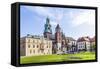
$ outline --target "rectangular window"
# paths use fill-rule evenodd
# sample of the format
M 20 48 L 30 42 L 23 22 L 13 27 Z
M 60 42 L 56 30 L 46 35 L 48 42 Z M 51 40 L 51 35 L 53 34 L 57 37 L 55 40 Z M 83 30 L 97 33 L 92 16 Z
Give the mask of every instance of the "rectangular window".
M 33 50 L 33 53 L 35 53 L 35 50 Z
M 23 44 L 22 48 L 26 47 L 24 46 Z
M 27 41 L 30 42 L 30 39 Z
M 28 45 L 28 48 L 30 48 L 30 45 Z

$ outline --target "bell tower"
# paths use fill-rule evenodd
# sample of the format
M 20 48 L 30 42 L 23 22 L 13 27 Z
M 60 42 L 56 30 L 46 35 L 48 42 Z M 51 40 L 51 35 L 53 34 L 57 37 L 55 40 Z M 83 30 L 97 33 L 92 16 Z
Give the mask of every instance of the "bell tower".
M 51 39 L 52 35 L 52 31 L 50 21 L 48 17 L 46 19 L 46 24 L 43 26 L 45 27 L 44 32 L 44 37 L 48 39 Z
M 58 23 L 55 29 L 55 38 L 57 50 L 58 55 L 61 51 L 61 49 L 62 37 L 61 28 L 60 27 Z

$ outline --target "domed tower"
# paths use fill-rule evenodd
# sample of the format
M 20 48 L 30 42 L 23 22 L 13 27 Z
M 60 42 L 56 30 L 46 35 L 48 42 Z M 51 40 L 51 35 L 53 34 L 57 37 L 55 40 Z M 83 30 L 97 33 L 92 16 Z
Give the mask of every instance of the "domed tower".
M 52 31 L 49 18 L 47 16 L 46 21 L 44 32 L 44 37 L 48 39 L 51 39 L 52 35 Z
M 62 34 L 61 29 L 58 23 L 55 29 L 55 40 L 57 48 L 57 53 L 59 54 L 61 52 L 61 48 L 62 38 Z

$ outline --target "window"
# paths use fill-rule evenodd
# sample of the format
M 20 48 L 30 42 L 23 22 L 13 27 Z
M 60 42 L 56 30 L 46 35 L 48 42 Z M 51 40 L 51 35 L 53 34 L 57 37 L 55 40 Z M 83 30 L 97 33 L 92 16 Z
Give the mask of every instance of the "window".
M 48 49 L 48 44 L 47 47 Z
M 30 55 L 32 52 L 32 50 L 30 50 Z
M 48 53 L 49 55 L 49 51 L 48 49 Z
M 82 49 L 82 46 L 81 47 Z
M 33 50 L 33 53 L 35 53 L 35 50 Z
M 39 47 L 37 44 L 37 49 Z
M 30 39 L 27 41 L 30 42 Z
M 26 47 L 24 46 L 23 44 L 22 48 Z
M 30 48 L 30 45 L 28 45 L 28 48 Z

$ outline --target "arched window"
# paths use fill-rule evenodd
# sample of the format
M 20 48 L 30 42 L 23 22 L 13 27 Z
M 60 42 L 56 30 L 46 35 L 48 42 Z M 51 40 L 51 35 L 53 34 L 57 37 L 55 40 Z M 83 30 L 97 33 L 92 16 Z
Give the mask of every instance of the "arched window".
M 30 48 L 30 45 L 28 45 L 28 48 Z
M 37 49 L 39 47 L 37 44 Z

